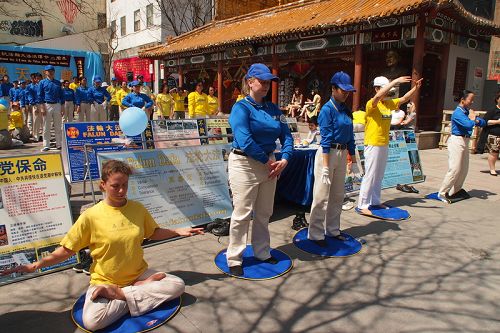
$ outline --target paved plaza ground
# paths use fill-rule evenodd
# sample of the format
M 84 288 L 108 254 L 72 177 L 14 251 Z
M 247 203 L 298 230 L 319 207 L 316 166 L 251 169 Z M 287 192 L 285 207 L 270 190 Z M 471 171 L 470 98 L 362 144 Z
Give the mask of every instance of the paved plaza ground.
M 342 213 L 342 228 L 353 236 L 365 239 L 367 243 L 358 255 L 341 259 L 325 259 L 301 252 L 291 243 L 294 232 L 290 227 L 296 208 L 286 203 L 277 204 L 270 228 L 272 246 L 285 252 L 293 258 L 294 268 L 287 274 L 276 279 L 258 282 L 235 279 L 220 273 L 213 263 L 214 255 L 227 246 L 228 238 L 209 234 L 178 240 L 147 248 L 145 254 L 150 266 L 179 276 L 186 281 L 186 289 L 181 310 L 174 318 L 155 332 L 369 332 L 500 332 L 500 178 L 488 175 L 486 155 L 471 155 L 470 170 L 465 186 L 473 198 L 451 205 L 424 199 L 424 195 L 437 190 L 447 168 L 447 151 L 435 149 L 420 151 L 426 182 L 416 185 L 421 194 L 408 194 L 391 189 L 383 191 L 383 197 L 389 203 L 409 210 L 413 218 L 402 222 L 388 222 L 360 216 L 352 210 Z M 67 270 L 0 287 L 0 333 L 78 332 L 70 318 L 70 310 L 73 303 L 86 289 L 89 277 Z M 81 188 L 79 184 L 73 187 L 71 202 L 75 210 L 91 198 L 81 198 Z M 17 152 L 34 150 L 37 146 Z

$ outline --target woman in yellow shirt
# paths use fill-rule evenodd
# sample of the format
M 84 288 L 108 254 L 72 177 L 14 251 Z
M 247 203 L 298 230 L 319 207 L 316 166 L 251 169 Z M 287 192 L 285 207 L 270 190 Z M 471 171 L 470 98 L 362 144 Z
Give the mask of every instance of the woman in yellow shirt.
M 116 93 L 116 99 L 119 106 L 120 114 L 127 108 L 122 105 L 123 98 L 124 99 L 130 92 L 130 91 L 127 86 L 127 82 L 125 81 L 124 80 L 121 84 L 121 89 L 119 89 Z
M 219 113 L 218 98 L 213 94 L 215 94 L 215 90 L 214 87 L 209 87 L 209 93 L 207 97 L 208 101 L 208 105 L 209 115 L 211 116 L 215 116 Z
M 188 96 L 188 105 L 189 117 L 193 119 L 194 118 L 206 118 L 209 114 L 208 104 L 208 100 L 207 96 L 203 91 L 203 82 L 199 81 L 196 85 L 195 91 L 190 93 Z
M 172 94 L 171 95 L 173 100 L 174 106 L 174 119 L 185 119 L 185 101 L 186 93 L 182 86 L 178 88 L 174 88 L 171 90 Z
M 127 199 L 128 180 L 133 171 L 130 166 L 121 161 L 109 160 L 102 165 L 100 188 L 106 194 L 103 200 L 87 210 L 81 215 L 62 240 L 59 247 L 49 255 L 33 263 L 18 266 L 0 272 L 0 276 L 15 273 L 32 273 L 45 267 L 57 264 L 75 255 L 78 250 L 88 246 L 94 261 L 91 268 L 91 280 L 86 296 L 82 319 L 86 329 L 94 331 L 108 326 L 127 313 L 133 316 L 139 316 L 150 311 L 166 301 L 179 297 L 184 291 L 184 281 L 178 277 L 148 268 L 141 245 L 144 239 L 162 240 L 180 236 L 190 236 L 203 233 L 202 228 L 184 228 L 170 229 L 160 228 L 148 211 L 141 203 Z
M 169 92 L 169 89 L 167 84 L 163 84 L 162 87 L 161 92 L 157 95 L 156 100 L 156 102 L 158 114 L 159 119 L 170 118 L 172 118 L 173 108 L 173 99 Z

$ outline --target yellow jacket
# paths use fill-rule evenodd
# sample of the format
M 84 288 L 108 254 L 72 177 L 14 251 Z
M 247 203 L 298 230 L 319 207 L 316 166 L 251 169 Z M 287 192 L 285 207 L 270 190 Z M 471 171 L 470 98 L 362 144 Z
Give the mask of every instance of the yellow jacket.
M 208 105 L 209 114 L 212 115 L 216 115 L 218 111 L 218 98 L 215 96 L 213 96 L 207 95 Z
M 116 93 L 116 99 L 119 106 L 120 108 L 124 107 L 122 105 L 122 101 L 130 92 L 130 90 L 128 89 L 119 89 Z
M 111 85 L 112 86 L 108 86 L 106 90 L 107 90 L 111 97 L 110 104 L 111 105 L 119 105 L 118 101 L 117 100 L 117 92 L 122 89 L 118 86 L 114 87 Z
M 188 109 L 190 118 L 203 118 L 209 115 L 208 100 L 206 93 L 201 93 L 196 92 L 191 92 L 188 96 Z

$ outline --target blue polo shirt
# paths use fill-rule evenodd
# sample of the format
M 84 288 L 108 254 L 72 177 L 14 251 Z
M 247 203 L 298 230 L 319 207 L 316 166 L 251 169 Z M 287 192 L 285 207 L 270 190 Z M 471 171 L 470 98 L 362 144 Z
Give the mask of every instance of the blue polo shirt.
M 10 83 L 1 83 L 0 86 L 0 90 L 1 96 L 9 97 L 9 92 L 12 87 L 13 89 L 13 84 L 9 82 Z
M 19 93 L 19 97 L 20 107 L 24 107 L 29 104 L 28 103 L 27 97 L 28 95 L 28 90 L 26 88 L 24 89 L 21 88 L 20 92 Z
M 351 111 L 346 105 L 347 104 L 335 101 L 333 97 L 321 108 L 318 118 L 318 124 L 320 128 L 321 141 L 320 143 L 323 153 L 328 154 L 333 143 L 346 144 L 350 155 L 355 155 L 355 146 L 352 117 L 350 117 Z
M 76 89 L 75 94 L 75 103 L 76 105 L 80 105 L 82 103 L 93 103 L 93 98 L 91 93 L 91 89 L 87 86 L 83 86 L 81 85 Z
M 145 94 L 141 93 L 137 94 L 133 92 L 127 95 L 122 101 L 122 105 L 128 107 L 137 107 L 142 108 L 144 107 L 149 108 L 153 106 L 153 102 L 150 97 Z
M 26 103 L 30 105 L 35 105 L 40 103 L 38 99 L 38 84 L 32 83 L 28 85 L 27 84 L 25 96 L 26 102 Z
M 73 90 L 69 88 L 63 88 L 63 98 L 65 102 L 70 102 L 68 101 L 75 102 L 75 94 L 74 90 Z
M 475 121 L 469 119 L 468 114 L 469 116 L 469 110 L 464 107 L 458 106 L 453 113 L 451 119 L 451 134 L 458 136 L 466 136 L 471 137 L 473 129 L 476 125 Z M 483 119 L 478 117 L 477 119 L 479 122 L 476 126 L 482 127 L 486 127 L 486 121 Z
M 92 95 L 93 101 L 99 104 L 101 104 L 103 103 L 105 99 L 109 102 L 111 99 L 111 97 L 109 93 L 105 88 L 101 86 L 102 87 L 94 87 L 90 88 L 90 94 Z
M 55 79 L 49 80 L 51 79 L 46 78 L 41 80 L 38 86 L 38 97 L 41 103 L 63 103 L 63 95 L 61 82 Z
M 266 101 L 262 104 L 257 104 L 249 95 L 233 105 L 229 120 L 234 136 L 232 147 L 243 151 L 252 158 L 264 164 L 268 162 L 269 158 L 268 155 L 276 149 L 276 139 L 279 139 L 282 146 L 281 150 L 283 159 L 290 160 L 293 152 L 293 139 L 284 115 L 275 104 Z
M 17 88 L 14 87 L 9 90 L 9 95 L 10 99 L 12 102 L 16 102 L 19 101 L 19 96 L 21 92 L 21 87 L 18 86 Z

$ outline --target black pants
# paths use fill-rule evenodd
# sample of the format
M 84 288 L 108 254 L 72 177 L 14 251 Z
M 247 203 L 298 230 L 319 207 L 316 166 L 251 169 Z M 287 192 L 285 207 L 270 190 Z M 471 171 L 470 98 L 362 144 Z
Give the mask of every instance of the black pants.
M 110 121 L 118 121 L 119 119 L 119 106 L 117 105 L 110 105 L 109 118 Z

